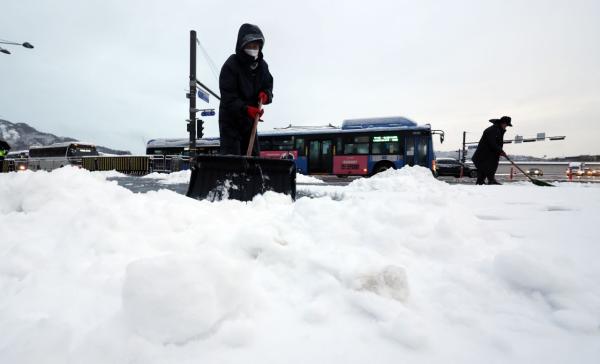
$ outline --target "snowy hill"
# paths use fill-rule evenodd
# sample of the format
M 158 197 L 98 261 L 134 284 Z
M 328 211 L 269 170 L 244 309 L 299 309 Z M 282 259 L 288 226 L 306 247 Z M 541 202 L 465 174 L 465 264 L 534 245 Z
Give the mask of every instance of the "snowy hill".
M 53 134 L 41 132 L 25 123 L 13 123 L 6 120 L 0 119 L 0 139 L 7 141 L 13 150 L 25 150 L 34 145 L 49 145 L 55 143 L 73 141 L 77 141 L 78 139 L 67 137 L 60 137 Z M 108 154 L 132 154 L 128 151 L 115 150 L 97 145 L 97 151 Z
M 270 193 L 246 203 L 236 201 L 210 202 L 193 200 L 168 190 L 136 194 L 106 179 L 106 175 L 68 167 L 51 172 L 0 173 L 0 363 L 328 363 L 360 364 L 435 363 L 558 363 L 597 364 L 600 357 L 600 249 L 596 229 L 600 208 L 600 186 L 564 183 L 555 188 L 541 188 L 528 183 L 499 186 L 450 185 L 433 178 L 429 170 L 418 167 L 394 170 L 344 186 L 302 186 L 313 195 L 293 202 L 286 196 Z

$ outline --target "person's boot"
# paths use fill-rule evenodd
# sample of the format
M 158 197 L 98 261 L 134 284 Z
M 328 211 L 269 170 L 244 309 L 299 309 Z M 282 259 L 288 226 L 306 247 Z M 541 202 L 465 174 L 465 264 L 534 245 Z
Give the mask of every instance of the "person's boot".
M 488 185 L 503 185 L 496 180 L 494 179 L 490 181 L 489 180 Z

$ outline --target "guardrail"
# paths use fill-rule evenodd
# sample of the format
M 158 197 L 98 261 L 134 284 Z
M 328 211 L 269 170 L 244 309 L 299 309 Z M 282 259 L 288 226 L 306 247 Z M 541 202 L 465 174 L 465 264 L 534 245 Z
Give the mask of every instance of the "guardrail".
M 175 172 L 180 170 L 189 169 L 189 158 L 176 156 L 164 156 L 100 156 L 86 157 L 82 158 L 82 167 L 91 171 L 106 171 L 115 170 L 121 173 L 133 175 L 143 175 L 154 172 L 165 173 Z
M 148 156 L 97 156 L 83 157 L 79 160 L 70 162 L 75 165 L 79 165 L 83 168 L 90 171 L 108 171 L 115 170 L 121 173 L 132 175 L 143 175 L 154 172 L 163 173 L 169 173 L 189 169 L 190 162 L 189 157 L 181 156 L 173 156 L 152 155 Z M 6 159 L 0 162 L 0 172 L 4 173 L 29 169 L 30 167 L 34 170 L 42 169 L 39 164 L 42 159 L 38 158 L 36 159 Z M 55 169 L 68 163 L 64 162 L 53 165 L 46 165 L 45 169 Z
M 189 157 L 175 156 L 160 156 L 150 156 L 150 166 L 151 172 L 167 173 L 179 171 L 189 169 Z
M 108 171 L 115 170 L 121 173 L 135 175 L 144 175 L 150 173 L 149 156 L 92 156 L 88 157 L 83 157 L 81 167 L 90 171 Z

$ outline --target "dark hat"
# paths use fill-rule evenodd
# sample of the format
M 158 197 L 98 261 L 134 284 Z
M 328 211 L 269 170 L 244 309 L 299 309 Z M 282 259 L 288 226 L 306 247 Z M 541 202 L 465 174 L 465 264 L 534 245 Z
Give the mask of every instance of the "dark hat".
M 509 126 L 512 127 L 511 118 L 512 117 L 506 116 L 502 116 L 500 119 L 500 123 L 505 123 Z
M 504 116 L 499 119 L 491 119 L 488 121 L 494 124 L 506 123 L 508 127 L 509 126 L 511 127 L 513 126 L 511 122 L 511 117 L 507 116 Z

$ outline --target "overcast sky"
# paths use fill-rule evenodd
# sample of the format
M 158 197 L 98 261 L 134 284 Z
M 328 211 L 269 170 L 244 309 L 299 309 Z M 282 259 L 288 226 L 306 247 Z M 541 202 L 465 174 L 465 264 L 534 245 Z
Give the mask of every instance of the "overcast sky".
M 541 1 L 533 0 L 414 1 L 345 1 L 307 0 L 290 2 L 273 0 L 249 1 L 153 1 L 109 0 L 65 1 L 2 0 L 0 7 L 0 39 L 32 42 L 34 50 L 11 46 L 12 55 L 0 54 L 0 118 L 30 124 L 40 130 L 142 154 L 149 138 L 186 136 L 189 31 L 193 28 L 218 68 L 234 50 L 238 27 L 246 21 L 260 26 L 266 38 L 264 53 L 274 78 L 274 103 L 266 107 L 264 129 L 288 125 L 339 124 L 347 118 L 401 115 L 446 131 L 446 142 L 437 150 L 458 150 L 463 130 L 469 131 L 468 139 L 477 141 L 490 118 L 511 115 L 514 125 L 506 137 L 518 134 L 527 137 L 543 131 L 550 135 L 567 135 L 566 141 L 510 145 L 506 148 L 509 153 L 553 156 L 600 153 L 600 0 Z M 199 50 L 198 78 L 218 91 L 218 81 Z M 218 136 L 217 117 L 206 118 L 206 136 Z M 214 99 L 210 107 L 219 108 Z

